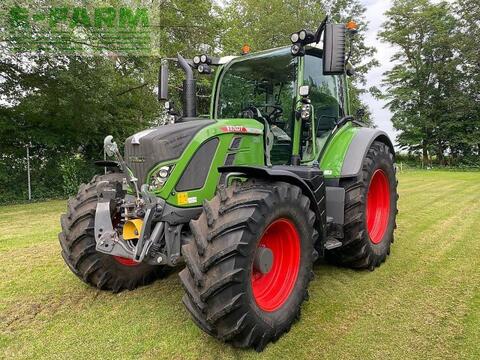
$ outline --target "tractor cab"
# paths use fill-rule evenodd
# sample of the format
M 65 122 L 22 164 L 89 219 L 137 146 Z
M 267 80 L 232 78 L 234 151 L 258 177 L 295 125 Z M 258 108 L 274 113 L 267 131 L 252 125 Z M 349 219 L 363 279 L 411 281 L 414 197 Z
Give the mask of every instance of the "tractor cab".
M 350 30 L 343 25 L 328 23 L 326 17 L 315 33 L 307 30 L 301 30 L 291 35 L 292 47 L 284 47 L 236 57 L 213 58 L 205 54 L 196 56 L 191 60 L 186 60 L 179 54 L 175 60 L 185 73 L 185 79 L 183 83 L 183 115 L 176 118 L 179 123 L 198 120 L 196 109 L 196 81 L 193 74 L 196 69 L 199 75 L 212 73 L 212 67 L 218 67 L 214 81 L 209 117 L 215 121 L 227 123 L 232 120 L 251 119 L 258 121 L 263 128 L 265 165 L 309 165 L 320 163 L 321 153 L 329 139 L 340 123 L 344 123 L 354 118 L 349 115 L 347 82 L 346 75 L 350 74 L 346 48 L 356 30 Z M 164 61 L 160 70 L 159 83 L 159 100 L 168 100 L 168 63 Z
M 320 153 L 337 122 L 348 113 L 347 102 L 347 82 L 344 75 L 323 75 L 323 65 L 322 50 L 315 47 L 307 47 L 303 57 L 292 57 L 291 48 L 281 48 L 236 58 L 221 69 L 214 98 L 212 115 L 214 119 L 253 118 L 263 123 L 272 141 L 269 151 L 272 164 L 290 164 L 296 159 L 292 155 L 299 157 L 300 163 L 308 163 L 319 160 Z M 301 105 L 307 102 L 311 106 L 311 115 L 300 123 Z M 300 95 L 300 90 L 307 91 Z

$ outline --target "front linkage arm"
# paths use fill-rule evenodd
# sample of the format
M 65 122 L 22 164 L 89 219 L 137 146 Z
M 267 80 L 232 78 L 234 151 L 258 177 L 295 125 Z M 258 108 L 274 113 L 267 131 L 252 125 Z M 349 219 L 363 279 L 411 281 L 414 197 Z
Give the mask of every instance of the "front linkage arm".
M 143 225 L 136 246 L 132 246 L 130 242 L 124 240 L 122 236 L 113 228 L 111 208 L 113 202 L 116 207 L 119 197 L 115 188 L 106 181 L 102 181 L 97 186 L 98 199 L 95 216 L 95 228 L 96 250 L 113 256 L 118 256 L 134 260 L 138 262 L 146 261 L 153 264 L 164 263 L 168 261 L 168 257 L 162 254 L 160 255 L 155 252 L 150 252 L 154 245 L 160 243 L 164 235 L 164 229 L 165 223 L 157 220 L 161 219 L 164 207 L 164 200 L 148 195 L 142 191 L 142 199 L 144 203 L 145 211 L 145 215 L 143 219 Z
M 133 259 L 133 253 L 134 249 L 126 242 L 121 239 L 113 227 L 110 208 L 112 202 L 116 202 L 117 194 L 115 189 L 111 187 L 108 181 L 103 181 L 97 184 L 97 190 L 98 198 L 95 215 L 95 224 L 94 231 L 96 243 L 96 250 L 114 256 L 118 256 Z
M 104 143 L 105 151 L 110 156 L 114 156 L 118 162 L 126 177 L 128 182 L 132 184 L 136 193 L 136 197 L 128 195 L 124 198 L 118 193 L 114 185 L 106 181 L 100 182 L 97 186 L 98 199 L 95 217 L 95 228 L 96 250 L 110 255 L 132 259 L 137 262 L 146 262 L 151 264 L 175 266 L 181 261 L 181 232 L 184 224 L 169 223 L 170 211 L 164 211 L 166 204 L 164 200 L 156 197 L 148 192 L 147 185 L 143 185 L 139 192 L 136 178 L 124 161 L 112 136 L 106 136 Z M 113 227 L 111 210 L 113 205 L 117 207 L 120 199 L 123 203 L 123 207 L 130 205 L 146 215 L 142 215 L 143 224 L 136 245 L 124 240 Z M 126 200 L 130 198 L 130 203 Z

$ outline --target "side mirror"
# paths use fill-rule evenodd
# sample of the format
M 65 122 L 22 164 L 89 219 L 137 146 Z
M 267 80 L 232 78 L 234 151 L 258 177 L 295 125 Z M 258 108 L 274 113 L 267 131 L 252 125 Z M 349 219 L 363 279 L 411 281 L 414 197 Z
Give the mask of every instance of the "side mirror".
M 164 100 L 168 100 L 168 79 L 169 75 L 168 64 L 166 61 L 162 61 L 159 73 L 158 84 L 158 99 L 159 101 Z
M 344 24 L 334 24 L 330 23 L 325 25 L 323 51 L 323 71 L 324 75 L 340 75 L 345 73 L 346 49 L 345 50 L 346 42 L 346 29 Z

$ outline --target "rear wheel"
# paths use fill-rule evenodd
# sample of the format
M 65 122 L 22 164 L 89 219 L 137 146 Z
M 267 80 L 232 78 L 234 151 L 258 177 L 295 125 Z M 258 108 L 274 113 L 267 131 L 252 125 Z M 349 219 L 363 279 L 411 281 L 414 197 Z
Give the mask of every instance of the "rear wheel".
M 345 266 L 355 268 L 366 268 L 373 269 L 385 261 L 390 252 L 390 247 L 394 240 L 394 230 L 396 226 L 397 202 L 397 183 L 395 172 L 394 157 L 388 146 L 383 143 L 376 141 L 371 145 L 364 160 L 361 173 L 357 179 L 347 180 L 342 183 L 345 189 L 345 218 L 343 246 L 326 252 L 327 258 L 336 263 Z
M 226 189 L 220 189 L 215 198 L 204 204 L 204 210 L 199 219 L 191 222 L 194 241 L 183 246 L 182 250 L 187 267 L 179 274 L 186 293 L 182 300 L 198 326 L 208 333 L 224 341 L 228 341 L 239 347 L 253 347 L 260 352 L 267 343 L 276 339 L 289 330 L 294 320 L 299 317 L 301 304 L 307 297 L 308 284 L 313 275 L 312 268 L 315 255 L 314 242 L 319 235 L 314 230 L 315 215 L 310 209 L 310 202 L 298 187 L 282 182 L 270 183 L 250 180 L 242 184 L 238 183 Z
M 95 176 L 90 183 L 82 185 L 76 197 L 68 199 L 67 213 L 61 216 L 62 232 L 59 233 L 59 239 L 62 250 L 61 254 L 71 271 L 86 283 L 101 289 L 117 292 L 126 289 L 132 289 L 149 283 L 164 273 L 163 266 L 154 266 L 143 263 L 138 263 L 130 259 L 108 255 L 96 251 L 96 242 L 94 236 L 94 226 L 97 198 L 96 185 L 101 181 L 108 181 L 116 186 L 120 192 L 123 175 L 115 173 L 99 176 Z M 115 217 L 111 220 L 115 224 Z

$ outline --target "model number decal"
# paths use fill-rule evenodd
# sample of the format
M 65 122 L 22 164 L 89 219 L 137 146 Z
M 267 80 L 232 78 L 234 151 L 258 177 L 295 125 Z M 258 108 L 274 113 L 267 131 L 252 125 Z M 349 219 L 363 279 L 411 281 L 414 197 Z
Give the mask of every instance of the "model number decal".
M 262 130 L 260 129 L 255 128 L 251 128 L 239 125 L 239 126 L 228 125 L 220 128 L 221 131 L 225 133 L 245 133 L 258 135 L 262 134 Z

